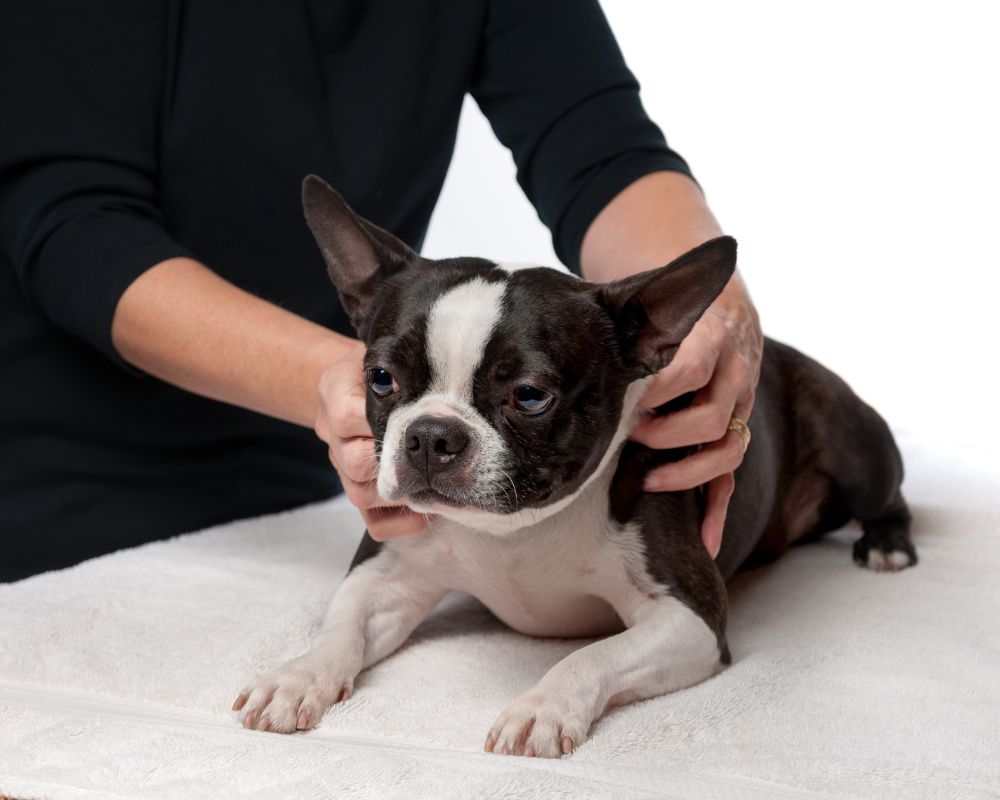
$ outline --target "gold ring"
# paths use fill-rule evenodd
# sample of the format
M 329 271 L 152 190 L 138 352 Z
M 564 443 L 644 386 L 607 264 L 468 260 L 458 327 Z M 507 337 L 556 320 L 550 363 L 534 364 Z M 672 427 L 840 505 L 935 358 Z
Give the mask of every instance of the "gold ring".
M 734 416 L 728 424 L 727 431 L 735 431 L 741 438 L 743 445 L 743 452 L 745 453 L 751 441 L 751 433 L 746 422 Z

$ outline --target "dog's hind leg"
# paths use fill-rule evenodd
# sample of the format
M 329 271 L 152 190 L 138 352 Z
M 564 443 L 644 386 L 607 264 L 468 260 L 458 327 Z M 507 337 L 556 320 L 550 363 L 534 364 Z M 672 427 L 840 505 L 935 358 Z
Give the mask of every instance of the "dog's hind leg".
M 852 516 L 860 521 L 864 534 L 854 545 L 853 556 L 858 565 L 880 571 L 897 571 L 917 564 L 917 554 L 910 535 L 911 516 L 900 489 L 903 478 L 903 463 L 892 434 L 883 419 L 872 409 L 859 400 L 845 424 L 840 441 L 828 455 L 830 471 L 838 497 Z

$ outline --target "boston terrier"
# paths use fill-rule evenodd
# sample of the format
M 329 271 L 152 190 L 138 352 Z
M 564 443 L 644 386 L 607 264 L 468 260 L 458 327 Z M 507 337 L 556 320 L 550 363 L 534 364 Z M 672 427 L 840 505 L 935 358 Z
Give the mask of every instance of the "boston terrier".
M 731 661 L 726 636 L 726 580 L 741 567 L 774 559 L 793 543 L 816 538 L 856 517 L 864 529 L 852 552 L 858 565 L 891 572 L 917 563 L 901 488 L 902 461 L 887 424 L 836 375 L 788 346 L 766 339 L 752 422 L 753 438 L 738 471 L 720 552 L 713 562 L 699 537 L 704 504 L 701 491 L 646 493 L 643 475 L 658 464 L 683 458 L 694 448 L 656 451 L 627 440 L 649 378 L 670 363 L 680 344 L 735 271 L 736 242 L 724 236 L 698 246 L 666 266 L 598 286 L 553 268 L 506 265 L 480 258 L 425 259 L 389 233 L 360 217 L 321 179 L 309 175 L 303 186 L 304 212 L 357 334 L 366 343 L 367 417 L 376 441 L 378 493 L 428 515 L 427 532 L 378 543 L 366 533 L 309 652 L 245 686 L 234 705 L 247 728 L 283 732 L 312 728 L 330 706 L 351 696 L 357 674 L 394 652 L 450 589 L 470 593 L 513 629 L 531 636 L 604 637 L 573 652 L 509 705 L 486 735 L 486 751 L 553 758 L 573 751 L 608 707 L 689 687 L 714 675 Z M 690 402 L 690 395 L 656 411 L 666 414 Z

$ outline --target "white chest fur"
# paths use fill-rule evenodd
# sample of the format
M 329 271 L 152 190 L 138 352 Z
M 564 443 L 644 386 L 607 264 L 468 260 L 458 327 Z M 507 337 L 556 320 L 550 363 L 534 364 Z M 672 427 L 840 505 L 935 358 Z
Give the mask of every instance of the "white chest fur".
M 642 541 L 635 527 L 618 527 L 608 518 L 607 480 L 598 479 L 568 507 L 538 523 L 504 535 L 474 530 L 453 521 L 437 519 L 428 533 L 387 543 L 383 554 L 415 568 L 430 584 L 471 593 L 499 618 L 518 632 L 539 636 L 596 636 L 615 632 L 632 623 L 633 610 L 658 589 L 645 570 Z

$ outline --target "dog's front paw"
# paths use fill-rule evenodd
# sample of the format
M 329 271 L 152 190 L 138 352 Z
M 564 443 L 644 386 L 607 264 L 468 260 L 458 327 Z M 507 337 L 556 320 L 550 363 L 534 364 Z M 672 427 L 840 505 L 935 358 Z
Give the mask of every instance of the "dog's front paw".
M 242 722 L 244 728 L 283 733 L 310 729 L 316 725 L 330 706 L 350 697 L 353 691 L 353 675 L 348 677 L 326 663 L 304 656 L 289 663 L 268 675 L 254 679 L 243 688 L 233 706 L 234 711 L 243 711 Z
M 591 713 L 585 705 L 571 697 L 535 688 L 517 698 L 499 717 L 489 732 L 484 749 L 488 752 L 526 756 L 557 757 L 571 752 L 585 740 L 592 721 Z

